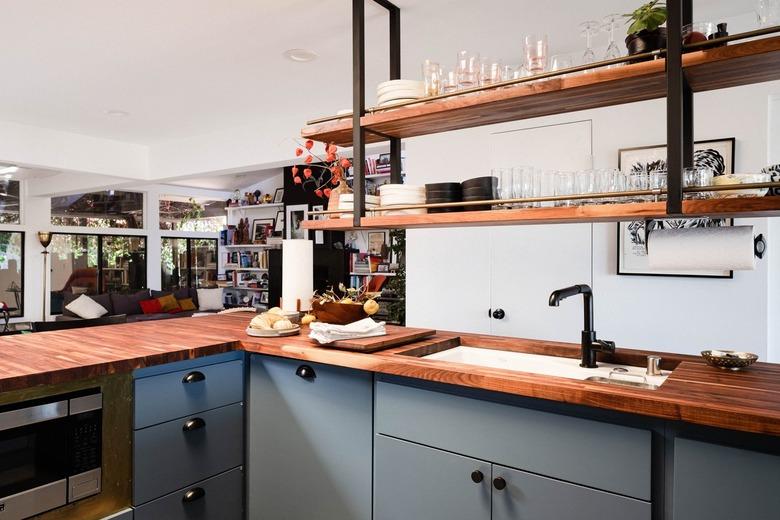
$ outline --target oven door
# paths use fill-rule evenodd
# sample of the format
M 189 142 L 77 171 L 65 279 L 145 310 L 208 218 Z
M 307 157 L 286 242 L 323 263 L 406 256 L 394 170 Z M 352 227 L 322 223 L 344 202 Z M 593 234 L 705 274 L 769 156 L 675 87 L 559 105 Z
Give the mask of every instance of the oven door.
M 67 500 L 68 450 L 68 400 L 53 401 L 35 401 L 0 408 L 0 520 L 15 520 L 25 518 L 64 505 Z

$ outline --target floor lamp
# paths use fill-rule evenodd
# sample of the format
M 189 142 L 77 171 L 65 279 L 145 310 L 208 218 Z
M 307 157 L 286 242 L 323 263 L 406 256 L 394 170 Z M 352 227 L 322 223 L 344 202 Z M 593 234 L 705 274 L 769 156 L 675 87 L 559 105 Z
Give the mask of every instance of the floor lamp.
M 52 232 L 40 231 L 37 234 L 39 241 L 43 248 L 42 255 L 43 253 L 43 289 L 42 312 L 42 321 L 46 322 L 46 305 L 47 283 L 47 274 L 48 257 L 49 253 L 47 249 L 51 242 L 52 238 Z

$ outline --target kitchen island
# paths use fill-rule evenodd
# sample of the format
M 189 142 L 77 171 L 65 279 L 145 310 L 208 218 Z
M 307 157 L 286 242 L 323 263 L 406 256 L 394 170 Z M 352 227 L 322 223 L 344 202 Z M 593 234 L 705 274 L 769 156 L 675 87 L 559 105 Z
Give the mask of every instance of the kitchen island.
M 768 491 L 780 485 L 780 367 L 761 362 L 742 372 L 723 372 L 707 366 L 697 357 L 663 354 L 662 369 L 673 371 L 661 388 L 650 390 L 426 359 L 421 356 L 462 344 L 501 350 L 578 358 L 579 345 L 441 331 L 427 340 L 370 354 L 318 347 L 305 334 L 284 338 L 253 338 L 245 334 L 249 316 L 238 314 L 109 326 L 0 339 L 0 404 L 11 402 L 34 389 L 133 374 L 134 443 L 134 504 L 137 518 L 152 518 L 162 510 L 173 518 L 195 518 L 182 509 L 183 495 L 204 503 L 217 500 L 211 486 L 222 499 L 221 510 L 241 498 L 225 502 L 238 482 L 246 482 L 246 512 L 234 507 L 229 518 L 306 518 L 307 512 L 323 519 L 460 518 L 515 518 L 518 511 L 525 511 L 533 518 L 762 519 L 779 507 L 777 494 Z M 154 461 L 176 450 L 160 449 L 183 430 L 210 429 L 222 448 L 246 444 L 245 452 L 230 450 L 204 454 L 205 469 L 190 449 L 189 473 L 177 485 L 175 475 L 156 481 Z M 614 354 L 601 354 L 598 360 L 642 367 L 649 352 L 618 348 Z M 704 498 L 736 489 L 750 497 L 746 504 L 724 505 Z M 193 399 L 213 399 L 199 408 L 185 393 L 206 384 Z M 235 414 L 242 410 L 245 427 L 241 433 Z

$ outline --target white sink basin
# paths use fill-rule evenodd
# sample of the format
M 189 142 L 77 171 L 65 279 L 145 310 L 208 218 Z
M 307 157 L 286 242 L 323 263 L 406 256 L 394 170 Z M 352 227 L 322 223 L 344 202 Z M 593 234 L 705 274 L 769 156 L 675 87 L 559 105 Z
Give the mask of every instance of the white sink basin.
M 625 365 L 620 365 L 598 362 L 598 368 L 588 369 L 579 366 L 580 360 L 575 359 L 465 346 L 460 346 L 422 357 L 422 359 L 450 362 L 552 376 L 581 380 L 590 380 L 599 382 L 651 389 L 659 388 L 671 373 L 663 370 L 661 376 L 646 376 L 644 368 Z

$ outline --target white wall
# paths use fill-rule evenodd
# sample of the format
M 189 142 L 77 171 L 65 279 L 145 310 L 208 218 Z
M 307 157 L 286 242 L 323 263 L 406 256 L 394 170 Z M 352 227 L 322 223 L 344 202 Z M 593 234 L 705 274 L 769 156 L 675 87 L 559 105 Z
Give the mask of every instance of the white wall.
M 769 235 L 773 239 L 768 241 L 767 262 L 769 266 L 769 277 L 768 284 L 769 304 L 767 310 L 767 316 L 769 324 L 769 346 L 768 359 L 773 362 L 780 362 L 780 302 L 780 241 L 780 218 L 768 219 L 769 229 Z M 769 97 L 769 120 L 767 136 L 768 141 L 767 158 L 767 164 L 780 164 L 780 94 Z
M 777 279 L 769 274 L 769 260 L 759 263 L 756 271 L 735 273 L 734 280 L 621 276 L 616 275 L 616 224 L 594 224 L 592 228 L 592 259 L 572 257 L 571 262 L 591 262 L 592 274 L 591 282 L 596 292 L 596 328 L 603 337 L 616 340 L 621 345 L 668 351 L 695 353 L 706 347 L 737 348 L 755 351 L 765 360 L 770 351 L 777 355 L 777 335 L 770 336 L 770 308 L 770 292 L 777 294 Z M 665 143 L 665 100 L 647 102 L 492 126 L 412 139 L 406 141 L 408 182 L 414 184 L 463 179 L 489 173 L 491 133 L 582 120 L 592 120 L 593 166 L 597 168 L 617 167 L 619 148 Z M 780 83 L 776 82 L 735 89 L 696 94 L 696 140 L 736 137 L 736 171 L 755 171 L 767 164 L 769 126 L 767 105 L 769 96 L 780 93 Z M 411 326 L 421 321 L 431 325 L 423 312 L 432 288 L 425 283 L 425 273 L 446 266 L 448 254 L 468 254 L 470 242 L 455 239 L 451 244 L 452 249 L 437 256 L 415 254 L 411 249 L 408 255 L 408 321 Z M 479 289 L 468 285 L 471 277 L 466 272 L 451 283 L 458 288 L 453 294 L 439 285 L 437 299 L 459 305 L 459 296 Z M 771 241 L 777 235 L 776 219 L 737 220 L 736 224 L 751 223 Z M 436 230 L 409 231 L 409 249 L 413 248 Z M 553 318 L 548 324 L 549 337 L 555 337 L 562 324 Z M 546 226 L 551 244 L 563 230 L 558 226 Z M 436 326 L 452 329 L 459 325 L 444 318 Z M 483 264 L 473 262 L 473 270 L 488 268 Z M 780 133 L 773 133 L 772 141 L 780 140 Z M 514 164 L 524 164 L 519 156 Z M 773 274 L 780 267 L 775 261 Z M 767 220 L 773 220 L 772 230 Z

